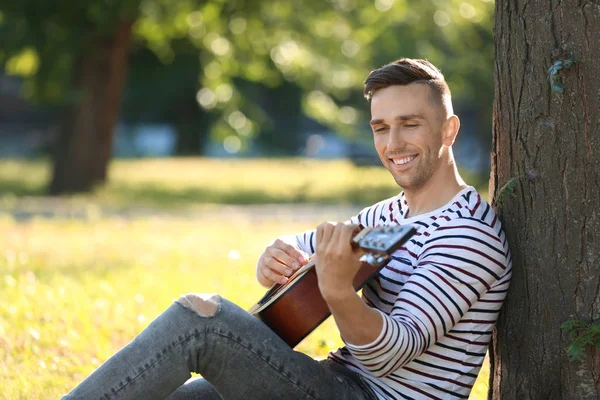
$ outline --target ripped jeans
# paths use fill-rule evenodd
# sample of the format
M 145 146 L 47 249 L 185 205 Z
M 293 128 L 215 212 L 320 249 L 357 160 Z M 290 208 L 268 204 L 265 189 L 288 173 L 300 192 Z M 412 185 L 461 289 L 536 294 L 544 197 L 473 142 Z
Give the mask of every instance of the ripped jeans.
M 376 399 L 375 395 L 364 380 L 359 375 L 330 359 L 319 362 L 292 349 L 263 323 L 234 304 L 217 296 L 205 300 L 194 293 L 182 297 L 159 316 L 131 342 L 108 360 L 67 395 L 63 400 L 80 399 L 167 399 L 171 400 L 212 399 L 240 400 L 295 399 L 330 399 L 359 400 Z M 191 376 L 191 372 L 199 373 L 203 377 L 184 384 Z

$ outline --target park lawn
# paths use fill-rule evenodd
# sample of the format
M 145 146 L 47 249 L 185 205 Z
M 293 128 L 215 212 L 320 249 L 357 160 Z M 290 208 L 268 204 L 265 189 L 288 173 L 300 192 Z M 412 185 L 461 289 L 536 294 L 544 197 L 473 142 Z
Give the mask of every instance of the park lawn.
M 265 291 L 255 283 L 254 274 L 255 261 L 266 244 L 277 235 L 311 228 L 317 221 L 294 222 L 278 220 L 256 220 L 250 215 L 240 215 L 227 223 L 212 219 L 158 218 L 133 219 L 121 218 L 102 218 L 94 221 L 33 219 L 26 222 L 17 222 L 7 216 L 0 218 L 0 237 L 4 237 L 0 263 L 0 289 L 3 299 L 0 305 L 0 378 L 1 398 L 9 400 L 58 398 L 72 387 L 129 340 L 181 294 L 194 291 L 219 293 L 248 309 Z M 341 343 L 335 325 L 329 320 L 298 346 L 300 350 L 312 356 L 322 357 Z M 484 399 L 487 388 L 487 369 L 482 372 L 471 399 Z
M 49 164 L 42 161 L 0 161 L 0 307 L 0 399 L 48 399 L 60 397 L 133 337 L 183 292 L 216 292 L 247 308 L 265 292 L 255 281 L 254 270 L 257 257 L 273 237 L 312 228 L 328 215 L 339 215 L 340 207 L 330 209 L 319 204 L 345 204 L 348 209 L 358 210 L 363 206 L 396 193 L 399 189 L 383 168 L 356 168 L 346 161 L 284 160 L 215 160 L 192 158 L 169 160 L 123 160 L 112 163 L 110 184 L 90 194 L 58 199 L 39 197 L 49 176 Z M 341 343 L 334 324 L 329 320 L 297 347 L 311 356 L 322 357 Z M 488 369 L 485 365 L 470 399 L 486 399 Z M 289 203 L 289 214 L 270 215 L 271 207 L 255 206 L 264 203 Z M 312 203 L 319 212 L 308 212 L 309 218 L 297 218 L 299 207 L 296 203 Z M 251 207 L 226 207 L 217 203 L 256 205 Z
M 72 196 L 68 199 L 75 204 L 92 204 L 102 208 L 121 209 L 142 208 L 178 210 L 200 204 L 254 204 L 277 203 L 352 204 L 368 205 L 398 193 L 399 189 L 389 173 L 382 167 L 357 167 L 346 160 L 320 160 L 301 158 L 249 159 L 212 159 L 196 157 L 189 158 L 115 160 L 110 164 L 108 184 L 89 195 Z M 10 207 L 21 198 L 42 195 L 51 176 L 51 167 L 49 161 L 0 160 L 0 207 Z M 461 170 L 463 177 L 483 194 L 487 194 L 487 180 Z

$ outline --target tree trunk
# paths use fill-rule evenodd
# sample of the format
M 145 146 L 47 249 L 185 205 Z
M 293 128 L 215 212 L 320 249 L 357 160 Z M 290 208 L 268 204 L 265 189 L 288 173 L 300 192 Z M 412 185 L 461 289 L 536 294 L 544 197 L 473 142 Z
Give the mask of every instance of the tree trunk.
M 203 154 L 205 144 L 209 131 L 209 115 L 203 111 L 199 109 L 195 96 L 181 98 L 176 105 L 173 118 L 177 134 L 176 155 L 198 155 Z
M 490 397 L 497 400 L 558 399 L 588 400 L 600 398 L 600 354 L 589 345 L 582 361 L 570 361 L 565 350 L 571 341 L 559 326 L 568 320 L 600 321 L 600 7 L 596 1 L 524 0 L 496 0 L 495 43 L 496 53 L 493 143 L 490 195 L 497 207 L 505 228 L 513 256 L 513 277 L 508 296 L 499 320 L 490 353 L 492 359 Z M 558 71 L 558 76 L 564 86 L 564 94 L 552 89 L 548 69 L 558 61 L 570 58 L 577 62 L 572 67 Z
M 108 163 L 111 156 L 113 133 L 119 114 L 132 32 L 132 22 L 120 22 L 113 37 L 97 41 L 94 47 L 86 50 L 77 66 L 74 88 L 76 99 L 66 112 L 61 133 L 54 156 L 54 173 L 49 191 L 53 194 L 88 191 L 98 184 L 106 182 Z

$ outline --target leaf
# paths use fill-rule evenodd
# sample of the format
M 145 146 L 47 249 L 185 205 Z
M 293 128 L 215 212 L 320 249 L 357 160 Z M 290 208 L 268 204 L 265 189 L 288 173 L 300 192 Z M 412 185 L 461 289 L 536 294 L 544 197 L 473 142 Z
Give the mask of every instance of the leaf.
M 556 92 L 560 93 L 564 93 L 564 85 L 560 82 L 554 82 L 553 89 Z
M 567 334 L 569 340 L 573 342 L 568 345 L 566 350 L 571 360 L 582 360 L 584 357 L 584 353 L 587 346 L 593 345 L 598 349 L 600 346 L 600 322 L 587 322 L 579 320 L 573 320 L 562 323 L 561 327 Z

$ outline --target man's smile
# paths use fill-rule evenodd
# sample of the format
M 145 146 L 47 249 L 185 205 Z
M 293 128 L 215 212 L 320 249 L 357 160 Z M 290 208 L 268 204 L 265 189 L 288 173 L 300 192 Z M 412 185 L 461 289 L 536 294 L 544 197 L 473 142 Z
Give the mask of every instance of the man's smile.
M 393 165 L 400 167 L 405 167 L 411 164 L 418 156 L 418 154 L 414 154 L 412 155 L 403 157 L 399 157 L 389 158 L 389 159 Z

